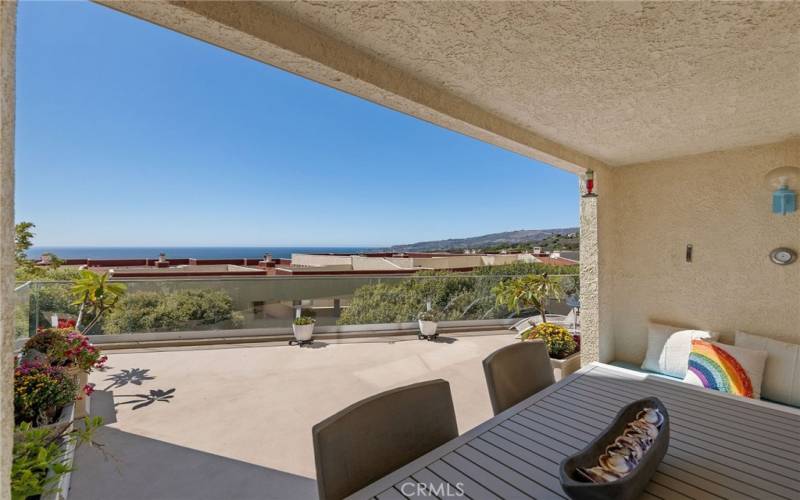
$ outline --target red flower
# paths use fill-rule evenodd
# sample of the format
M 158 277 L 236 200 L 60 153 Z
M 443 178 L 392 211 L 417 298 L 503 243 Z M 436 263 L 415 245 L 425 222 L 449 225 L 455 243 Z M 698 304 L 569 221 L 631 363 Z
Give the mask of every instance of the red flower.
M 87 396 L 91 396 L 91 395 L 94 391 L 95 384 L 91 383 L 88 384 L 87 384 L 83 387 L 83 391 Z
M 62 329 L 73 328 L 76 326 L 76 320 L 72 319 L 59 319 L 58 322 L 58 328 Z

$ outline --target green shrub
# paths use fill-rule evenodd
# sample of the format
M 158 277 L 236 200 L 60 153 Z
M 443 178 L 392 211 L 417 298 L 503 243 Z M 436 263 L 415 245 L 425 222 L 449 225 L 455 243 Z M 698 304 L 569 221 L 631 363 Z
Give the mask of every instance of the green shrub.
M 103 327 L 104 332 L 112 334 L 121 333 L 170 331 L 178 331 L 200 329 L 208 329 L 214 327 L 237 327 L 241 322 L 242 318 L 240 314 L 234 311 L 231 297 L 225 291 L 206 289 L 184 290 L 166 293 L 160 292 L 140 292 L 129 294 L 122 298 L 115 309 L 106 317 Z
M 422 311 L 417 316 L 418 321 L 431 321 L 435 322 L 440 320 L 441 314 L 435 311 Z
M 553 266 L 536 263 L 517 263 L 509 265 L 481 267 L 468 275 L 452 272 L 421 271 L 412 277 L 400 281 L 376 283 L 362 286 L 355 291 L 349 307 L 342 312 L 337 324 L 363 324 L 408 322 L 416 320 L 420 311 L 427 310 L 428 304 L 440 314 L 439 320 L 460 320 L 506 318 L 516 314 L 515 308 L 509 309 L 503 302 L 497 303 L 493 289 L 499 284 L 510 280 L 509 276 L 514 276 L 549 273 L 554 280 L 559 275 L 577 273 L 577 266 Z
M 301 326 L 313 324 L 316 322 L 313 318 L 306 316 L 301 316 L 294 319 L 293 322 L 294 325 Z
M 46 282 L 49 281 L 71 281 L 79 277 L 80 273 L 79 268 L 75 266 L 45 267 L 38 266 L 31 269 L 30 267 L 18 267 L 15 271 L 15 279 L 17 282 L 36 281 Z

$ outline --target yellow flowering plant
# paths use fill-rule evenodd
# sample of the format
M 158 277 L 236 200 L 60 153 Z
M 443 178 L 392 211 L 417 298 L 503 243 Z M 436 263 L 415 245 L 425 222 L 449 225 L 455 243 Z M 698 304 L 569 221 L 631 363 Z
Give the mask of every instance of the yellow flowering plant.
M 578 350 L 578 344 L 568 330 L 562 326 L 551 323 L 543 322 L 523 332 L 521 337 L 525 340 L 534 339 L 540 339 L 544 341 L 547 346 L 550 358 L 562 359 L 572 354 Z
M 77 384 L 62 368 L 32 363 L 24 362 L 15 369 L 14 384 L 14 401 L 15 423 L 29 422 L 34 425 L 46 425 L 52 423 L 57 416 L 60 408 L 74 401 L 77 390 Z

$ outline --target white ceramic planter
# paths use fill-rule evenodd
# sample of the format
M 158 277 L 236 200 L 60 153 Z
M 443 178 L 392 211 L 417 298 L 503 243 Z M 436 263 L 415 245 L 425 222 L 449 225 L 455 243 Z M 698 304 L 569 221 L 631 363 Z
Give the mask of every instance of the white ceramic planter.
M 580 369 L 581 365 L 580 358 L 580 352 L 577 352 L 563 359 L 558 359 L 550 358 L 551 365 L 554 371 L 555 378 L 557 381 L 562 379 L 574 372 Z
M 422 335 L 427 336 L 432 336 L 436 334 L 438 323 L 434 321 L 418 320 L 419 326 L 420 331 Z
M 53 491 L 41 496 L 41 500 L 65 500 L 69 492 L 71 473 L 69 472 L 61 476 L 55 487 L 58 491 Z M 76 409 L 74 403 L 63 407 L 57 423 L 63 425 L 72 422 L 75 418 L 75 413 Z M 65 466 L 71 468 L 74 462 L 75 450 L 75 443 L 69 442 L 62 445 L 64 450 L 62 462 Z M 69 425 L 68 431 L 72 429 L 72 425 Z
M 311 339 L 313 334 L 314 323 L 306 325 L 297 325 L 293 324 L 293 332 L 294 336 L 297 341 L 307 341 Z
M 84 393 L 84 388 L 88 383 L 88 373 L 74 368 L 67 371 L 73 378 L 77 385 L 76 400 L 74 404 L 75 408 L 75 418 L 82 418 L 87 416 L 90 411 L 90 396 Z

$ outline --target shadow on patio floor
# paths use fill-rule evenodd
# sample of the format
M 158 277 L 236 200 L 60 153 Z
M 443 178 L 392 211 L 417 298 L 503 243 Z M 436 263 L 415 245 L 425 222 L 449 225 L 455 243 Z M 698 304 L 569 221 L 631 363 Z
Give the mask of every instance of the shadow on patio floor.
M 103 426 L 96 434 L 95 441 L 104 444 L 104 450 L 114 458 L 106 460 L 101 452 L 89 446 L 82 446 L 77 451 L 70 495 L 74 499 L 89 500 L 113 498 L 117 500 L 162 499 L 166 500 L 201 499 L 216 500 L 224 498 L 234 498 L 243 500 L 268 499 L 284 500 L 317 498 L 316 482 L 312 479 L 163 442 Z

